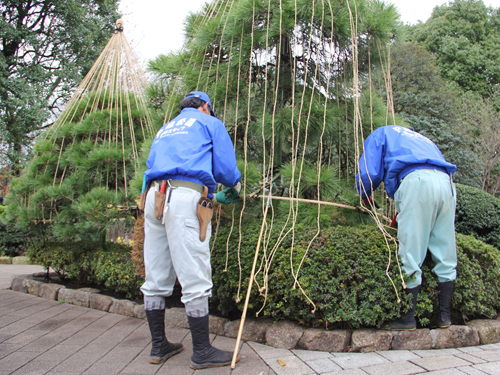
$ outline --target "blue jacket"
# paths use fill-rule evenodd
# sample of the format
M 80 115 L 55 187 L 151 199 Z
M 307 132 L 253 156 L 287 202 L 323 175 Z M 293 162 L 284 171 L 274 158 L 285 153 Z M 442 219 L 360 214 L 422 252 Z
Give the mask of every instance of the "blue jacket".
M 401 179 L 414 170 L 425 168 L 431 168 L 440 170 L 447 174 L 452 175 L 458 167 L 446 161 L 437 146 L 430 140 L 424 136 L 409 129 L 398 126 L 385 126 L 375 130 L 364 142 L 364 153 L 359 162 L 360 173 L 356 177 L 356 187 L 363 199 L 367 199 L 383 180 L 388 195 L 392 198 L 399 187 Z M 360 177 L 362 182 L 360 187 Z
M 215 191 L 217 182 L 229 187 L 235 186 L 241 178 L 241 174 L 237 167 L 235 153 L 231 139 L 223 123 L 219 119 L 203 113 L 194 108 L 184 108 L 177 117 L 166 124 L 159 130 L 153 141 L 147 163 L 148 168 L 145 172 L 146 181 L 172 179 L 188 181 L 207 186 L 210 199 Z

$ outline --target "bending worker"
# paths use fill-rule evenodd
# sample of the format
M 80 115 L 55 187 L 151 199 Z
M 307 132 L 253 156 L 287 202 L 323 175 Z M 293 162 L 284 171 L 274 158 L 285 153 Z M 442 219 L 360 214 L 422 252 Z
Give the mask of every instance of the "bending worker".
M 456 166 L 447 162 L 436 145 L 431 140 L 409 129 L 398 126 L 385 126 L 377 129 L 368 136 L 364 144 L 364 153 L 359 162 L 360 173 L 356 177 L 357 189 L 364 200 L 369 200 L 373 191 L 383 182 L 389 196 L 394 199 L 397 215 L 399 250 L 403 270 L 411 277 L 406 286 L 405 292 L 412 295 L 412 307 L 398 319 L 388 323 L 388 329 L 397 330 L 416 330 L 415 307 L 422 280 L 422 272 L 420 268 L 429 249 L 436 264 L 432 271 L 438 276 L 439 310 L 436 317 L 431 323 L 431 328 L 439 327 L 443 328 L 451 326 L 450 312 L 457 262 L 455 235 L 456 190 L 452 180 L 452 175 L 456 170 Z
M 152 183 L 146 198 L 144 212 L 145 221 L 144 258 L 146 277 L 141 289 L 144 296 L 144 304 L 152 339 L 150 363 L 159 364 L 183 350 L 182 343 L 170 343 L 165 336 L 165 297 L 171 296 L 177 277 L 182 289 L 182 296 L 192 336 L 193 350 L 190 366 L 195 369 L 230 365 L 233 352 L 218 350 L 209 343 L 209 299 L 211 295 L 212 281 L 209 244 L 211 233 L 210 217 L 205 224 L 206 233 L 201 229 L 197 210 L 200 199 L 212 198 L 218 182 L 229 188 L 217 194 L 214 200 L 220 203 L 232 203 L 238 200 L 241 174 L 237 167 L 235 154 L 230 137 L 223 123 L 215 117 L 208 94 L 196 91 L 188 94 L 179 105 L 181 113 L 161 128 L 154 139 L 151 147 L 144 179 L 146 185 Z

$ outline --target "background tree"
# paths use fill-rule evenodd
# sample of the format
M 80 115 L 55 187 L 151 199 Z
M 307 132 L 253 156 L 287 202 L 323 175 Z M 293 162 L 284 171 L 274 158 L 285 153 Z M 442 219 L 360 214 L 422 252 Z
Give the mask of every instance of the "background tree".
M 480 155 L 472 147 L 472 133 L 465 131 L 460 90 L 455 83 L 451 83 L 440 77 L 441 70 L 436 64 L 436 58 L 421 45 L 411 42 L 400 42 L 394 44 L 391 49 L 391 68 L 392 90 L 395 112 L 401 116 L 413 130 L 423 134 L 435 142 L 447 160 L 459 166 L 454 178 L 458 182 L 474 186 L 480 188 L 482 184 L 481 165 Z M 385 87 L 378 73 L 377 86 L 385 97 Z
M 493 195 L 499 195 L 500 186 L 500 94 L 497 90 L 491 97 L 485 98 L 470 93 L 463 97 L 464 127 L 471 141 L 471 148 L 478 157 L 480 161 L 480 174 L 481 189 Z
M 412 61 L 419 61 L 418 66 L 413 66 L 411 78 L 421 76 L 422 80 L 410 81 L 397 99 L 405 103 L 405 119 L 416 129 L 427 135 L 436 142 L 448 159 L 459 166 L 456 177 L 459 182 L 481 188 L 494 194 L 498 192 L 497 184 L 498 166 L 496 154 L 497 144 L 495 129 L 495 122 L 498 117 L 498 100 L 497 87 L 500 82 L 500 68 L 497 62 L 500 57 L 500 10 L 485 6 L 482 0 L 457 0 L 435 8 L 430 19 L 424 23 L 409 27 L 410 39 L 424 48 L 432 54 L 432 58 L 418 59 L 418 55 L 408 55 Z M 395 88 L 407 77 L 407 73 L 403 72 L 393 78 Z M 427 61 L 433 59 L 444 82 L 438 79 L 436 67 L 429 71 Z M 417 50 L 416 46 L 411 47 L 407 45 L 402 47 L 402 54 L 408 54 L 410 49 Z M 412 101 L 419 102 L 421 106 L 411 105 Z M 403 61 L 404 65 L 411 67 L 411 62 Z M 424 53 L 420 50 L 419 54 L 423 57 Z M 427 86 L 424 82 L 428 75 Z M 410 113 L 417 111 L 421 114 Z M 442 87 L 447 87 L 443 92 Z
M 48 121 L 51 116 L 61 111 L 61 106 L 68 100 L 70 92 L 87 72 L 98 56 L 114 28 L 114 23 L 119 16 L 117 12 L 118 0 L 35 0 L 31 1 L 15 0 L 3 0 L 0 5 L 0 158 L 6 165 L 11 167 L 14 174 L 19 174 L 30 146 L 40 130 L 50 125 Z
M 482 0 L 455 0 L 441 6 L 435 7 L 430 19 L 424 23 L 418 24 L 411 28 L 410 36 L 412 40 L 422 44 L 429 51 L 435 55 L 437 64 L 441 69 L 442 78 L 455 82 L 465 91 L 473 91 L 485 96 L 489 95 L 492 88 L 500 83 L 500 66 L 497 62 L 500 58 L 500 19 L 499 10 L 490 7 L 486 7 Z

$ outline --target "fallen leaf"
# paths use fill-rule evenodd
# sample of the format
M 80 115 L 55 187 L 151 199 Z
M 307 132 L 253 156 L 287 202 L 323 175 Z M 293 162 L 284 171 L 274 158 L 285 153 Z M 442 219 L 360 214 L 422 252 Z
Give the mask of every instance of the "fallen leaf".
M 277 359 L 278 363 L 282 366 L 286 366 L 286 363 L 282 361 L 279 359 Z

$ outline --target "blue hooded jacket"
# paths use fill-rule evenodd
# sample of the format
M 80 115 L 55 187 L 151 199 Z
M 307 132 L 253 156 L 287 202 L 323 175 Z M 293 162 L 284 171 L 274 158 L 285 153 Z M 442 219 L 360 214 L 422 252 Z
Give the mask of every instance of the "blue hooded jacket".
M 402 179 L 409 173 L 418 169 L 427 168 L 437 169 L 451 176 L 458 167 L 446 161 L 437 146 L 430 140 L 424 136 L 409 129 L 399 126 L 385 126 L 377 129 L 367 137 L 364 143 L 364 152 L 359 162 L 360 171 L 356 178 L 356 187 L 363 199 L 367 199 L 383 180 L 388 195 L 393 199 Z M 361 177 L 362 186 L 359 185 Z
M 166 124 L 159 130 L 153 141 L 147 163 L 148 169 L 144 172 L 146 181 L 171 179 L 188 181 L 207 186 L 209 195 L 211 199 L 216 187 L 216 183 L 220 183 L 227 187 L 234 187 L 241 180 L 241 174 L 237 167 L 235 153 L 231 139 L 222 121 L 216 118 L 201 112 L 194 108 L 184 108 L 177 117 Z

